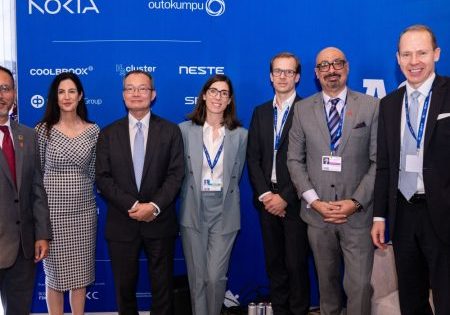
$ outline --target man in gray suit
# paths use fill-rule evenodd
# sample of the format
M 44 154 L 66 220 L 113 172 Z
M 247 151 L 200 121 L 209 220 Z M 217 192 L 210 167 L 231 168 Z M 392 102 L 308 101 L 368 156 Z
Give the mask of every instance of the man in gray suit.
M 30 313 L 35 275 L 35 263 L 46 257 L 48 253 L 48 241 L 51 237 L 49 214 L 47 203 L 47 197 L 43 186 L 36 140 L 34 130 L 18 124 L 9 119 L 9 113 L 15 103 L 16 93 L 14 81 L 11 71 L 0 66 L 0 145 L 1 149 L 0 158 L 0 218 L 0 292 L 5 315 L 24 315 Z
M 343 296 L 340 273 L 342 269 L 341 262 L 345 263 L 345 270 L 343 286 L 347 297 L 347 315 L 370 314 L 371 297 L 372 291 L 370 280 L 373 261 L 373 247 L 370 236 L 372 213 L 373 193 L 376 165 L 376 142 L 378 111 L 378 99 L 350 90 L 346 85 L 349 69 L 349 65 L 343 52 L 336 48 L 330 47 L 322 50 L 317 56 L 315 72 L 323 91 L 297 103 L 295 107 L 294 117 L 289 137 L 288 160 L 288 168 L 299 197 L 303 199 L 300 217 L 308 224 L 308 237 L 314 256 L 319 279 L 319 283 L 321 314 L 330 315 L 340 314 L 343 306 Z

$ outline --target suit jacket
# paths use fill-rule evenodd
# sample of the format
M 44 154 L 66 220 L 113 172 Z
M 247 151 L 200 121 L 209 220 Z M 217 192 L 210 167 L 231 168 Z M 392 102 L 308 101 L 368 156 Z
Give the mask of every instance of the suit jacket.
M 140 191 L 136 186 L 131 151 L 128 116 L 109 125 L 100 132 L 97 145 L 96 160 L 96 178 L 98 188 L 107 201 L 108 207 L 105 236 L 107 240 L 120 241 L 131 241 L 140 236 L 150 238 L 161 238 L 176 235 L 178 229 L 176 220 L 175 205 L 175 200 L 183 179 L 184 173 L 183 147 L 181 134 L 179 128 L 174 124 L 163 119 L 152 113 L 149 125 L 146 151 Z M 153 202 L 160 207 L 161 212 L 156 219 L 150 222 L 140 222 L 130 218 L 127 212 L 137 200 L 141 202 Z
M 39 154 L 37 140 L 34 130 L 11 121 L 12 136 L 14 144 L 16 168 L 17 188 L 14 183 L 9 167 L 2 152 L 0 151 L 0 246 L 0 268 L 7 268 L 13 265 L 20 250 L 23 250 L 25 258 L 30 259 L 34 256 L 34 245 L 36 240 L 51 240 L 51 232 L 47 196 L 43 187 L 42 176 L 39 159 Z
M 315 189 L 320 199 L 327 201 L 336 199 L 340 200 L 353 198 L 359 201 L 365 209 L 349 217 L 347 224 L 353 227 L 366 227 L 372 225 L 373 194 L 376 166 L 376 140 L 378 117 L 378 100 L 373 97 L 349 90 L 347 96 L 342 136 L 336 155 L 342 157 L 342 172 L 321 171 L 321 156 L 330 155 L 330 137 L 325 114 L 322 93 L 320 92 L 298 103 L 295 108 L 293 121 L 289 136 L 288 168 L 300 199 L 305 191 Z M 326 227 L 322 216 L 303 202 L 301 210 L 301 216 L 304 221 L 317 227 Z
M 203 126 L 197 125 L 187 120 L 179 125 L 183 136 L 185 157 L 185 172 L 186 176 L 182 185 L 180 215 L 180 225 L 191 228 L 200 231 L 201 223 L 200 209 L 201 183 L 203 156 Z M 247 131 L 243 128 L 239 127 L 233 130 L 229 130 L 225 128 L 225 133 L 223 155 L 223 203 L 222 226 L 222 234 L 227 234 L 240 229 L 240 195 L 239 182 L 245 161 L 245 154 L 247 143 Z
M 426 201 L 432 224 L 439 238 L 450 245 L 450 170 L 449 166 L 450 152 L 450 78 L 437 75 L 432 86 L 432 94 L 427 117 L 424 141 L 423 176 L 426 195 Z M 402 87 L 383 98 L 380 104 L 380 117 L 378 135 L 377 173 L 376 171 L 374 216 L 388 217 L 392 236 L 395 222 L 400 161 L 401 133 L 401 121 L 403 98 L 406 88 Z
M 260 210 L 264 210 L 264 204 L 257 199 L 260 195 L 271 190 L 271 179 L 274 154 L 274 132 L 273 125 L 274 121 L 273 106 L 273 100 L 271 100 L 255 108 L 250 125 L 248 137 L 247 158 L 248 171 L 254 194 L 254 205 Z M 281 134 L 280 142 L 276 157 L 276 167 L 277 181 L 280 196 L 288 203 L 286 210 L 288 216 L 298 216 L 300 212 L 300 201 L 297 196 L 295 188 L 290 178 L 286 162 L 289 140 L 289 133 L 292 123 L 296 102 L 301 99 L 297 95 L 291 108 Z

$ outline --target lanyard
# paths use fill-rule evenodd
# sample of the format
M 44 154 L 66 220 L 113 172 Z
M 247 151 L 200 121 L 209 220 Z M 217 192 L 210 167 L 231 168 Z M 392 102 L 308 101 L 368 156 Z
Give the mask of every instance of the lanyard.
M 338 139 L 341 137 L 343 128 L 343 123 L 344 119 L 343 119 L 345 111 L 346 104 L 346 99 L 345 97 L 345 102 L 340 115 L 338 129 L 335 137 L 333 138 L 335 139 L 330 139 L 330 144 L 331 156 L 336 150 L 336 142 L 332 140 L 337 139 Z M 327 122 L 329 117 L 328 117 L 325 104 L 324 105 L 325 117 L 327 118 Z M 337 107 L 336 106 L 336 110 L 338 113 L 339 114 Z M 330 132 L 331 134 L 331 130 L 329 130 Z
M 274 127 L 275 137 L 274 150 L 277 151 L 279 147 L 280 143 L 281 135 L 288 116 L 290 108 L 290 106 L 288 106 L 283 115 L 279 132 L 277 132 L 277 120 L 278 122 L 277 113 L 278 111 L 276 105 L 273 109 L 274 113 Z
M 207 161 L 208 164 L 211 170 L 211 174 L 213 174 L 213 170 L 217 163 L 222 152 L 224 144 L 224 138 L 218 150 L 214 159 L 213 163 L 211 163 L 211 160 L 210 155 L 205 145 L 203 143 L 203 148 Z
M 405 107 L 406 121 L 410 132 L 413 137 L 416 141 L 416 147 L 418 151 L 419 151 L 422 138 L 423 138 L 423 134 L 425 123 L 426 118 L 429 105 L 430 98 L 432 93 L 432 90 L 430 90 L 425 100 L 423 108 L 419 125 L 417 137 L 416 135 L 410 121 L 409 113 L 408 100 L 408 94 L 407 96 L 405 92 Z

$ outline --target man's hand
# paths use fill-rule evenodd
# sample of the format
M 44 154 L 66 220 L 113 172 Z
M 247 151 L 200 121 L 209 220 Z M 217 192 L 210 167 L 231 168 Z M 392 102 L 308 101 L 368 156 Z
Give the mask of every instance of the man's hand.
M 36 240 L 35 243 L 35 249 L 34 262 L 36 263 L 42 260 L 48 256 L 49 250 L 49 241 L 47 240 Z
M 372 226 L 371 233 L 373 244 L 377 247 L 381 249 L 385 249 L 388 247 L 385 243 L 385 222 L 383 221 L 374 221 Z
M 321 214 L 323 217 L 325 222 L 337 224 L 341 224 L 347 222 L 347 216 L 345 213 L 341 213 L 339 205 L 333 204 L 331 202 L 327 202 L 319 200 L 315 200 L 315 201 L 311 203 L 311 207 Z
M 128 210 L 128 211 L 130 218 L 134 219 L 138 221 L 146 222 L 150 222 L 154 220 L 156 217 L 155 212 L 156 214 L 156 209 L 154 205 L 150 203 L 137 203 L 132 209 Z
M 357 207 L 354 202 L 350 199 L 347 199 L 345 200 L 331 201 L 330 204 L 339 206 L 339 210 L 338 211 L 342 214 L 344 214 L 346 218 L 350 216 L 356 212 L 357 211 Z
M 264 205 L 266 210 L 270 213 L 277 216 L 284 217 L 285 217 L 286 213 L 285 209 L 287 206 L 287 202 L 278 194 L 270 193 L 266 195 L 265 195 L 262 201 Z

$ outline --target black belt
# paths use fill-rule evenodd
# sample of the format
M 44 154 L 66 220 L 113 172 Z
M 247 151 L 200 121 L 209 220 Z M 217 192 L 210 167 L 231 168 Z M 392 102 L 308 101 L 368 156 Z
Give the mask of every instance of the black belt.
M 277 183 L 271 182 L 271 186 L 269 187 L 271 187 L 271 191 L 274 193 L 278 193 L 279 189 L 279 187 Z

